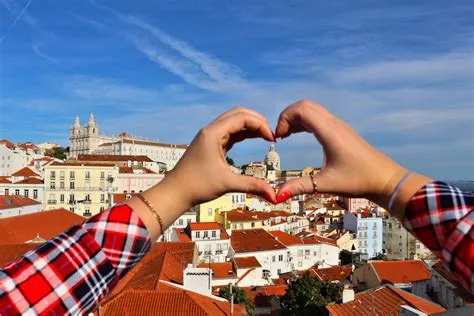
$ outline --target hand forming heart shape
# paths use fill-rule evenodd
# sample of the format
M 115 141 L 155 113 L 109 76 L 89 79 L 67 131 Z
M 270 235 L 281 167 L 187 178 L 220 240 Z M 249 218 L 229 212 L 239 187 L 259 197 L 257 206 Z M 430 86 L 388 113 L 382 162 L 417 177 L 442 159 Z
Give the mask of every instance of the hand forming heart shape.
M 274 134 L 271 129 L 266 118 L 257 112 L 243 107 L 239 107 L 223 114 L 199 132 L 182 158 L 169 177 L 178 179 L 178 183 L 185 184 L 179 197 L 185 201 L 185 205 L 190 207 L 205 201 L 211 200 L 225 193 L 232 192 L 245 192 L 259 195 L 273 203 L 279 203 L 295 195 L 313 192 L 313 183 L 310 177 L 290 180 L 281 187 L 277 196 L 272 187 L 264 180 L 248 176 L 238 175 L 230 170 L 225 159 L 227 153 L 233 145 L 245 139 L 260 137 L 268 141 L 275 142 L 278 137 L 284 138 L 303 131 L 312 133 L 322 145 L 325 153 L 325 163 L 320 173 L 315 176 L 318 192 L 329 192 L 347 196 L 361 196 L 368 197 L 382 193 L 390 181 L 394 176 L 404 172 L 403 168 L 371 146 L 351 128 L 320 105 L 308 100 L 302 100 L 289 106 L 281 113 Z

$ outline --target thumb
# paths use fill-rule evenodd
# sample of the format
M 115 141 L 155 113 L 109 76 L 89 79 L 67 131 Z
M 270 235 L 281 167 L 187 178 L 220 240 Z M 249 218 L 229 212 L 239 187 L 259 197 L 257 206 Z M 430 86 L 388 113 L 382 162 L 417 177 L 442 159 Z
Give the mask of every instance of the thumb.
M 229 180 L 230 184 L 229 187 L 231 191 L 249 193 L 257 195 L 262 197 L 271 203 L 276 204 L 276 195 L 274 190 L 265 180 L 250 176 L 233 174 Z

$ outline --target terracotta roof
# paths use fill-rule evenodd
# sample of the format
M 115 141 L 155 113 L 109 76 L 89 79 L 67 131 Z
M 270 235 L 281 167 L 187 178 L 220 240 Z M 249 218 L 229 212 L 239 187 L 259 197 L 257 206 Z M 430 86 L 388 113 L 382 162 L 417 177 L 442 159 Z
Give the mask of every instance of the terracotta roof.
M 285 217 L 294 216 L 294 214 L 281 210 L 273 210 L 275 211 L 266 212 L 273 217 Z
M 67 162 L 54 162 L 49 166 L 76 166 L 81 167 L 79 166 L 88 167 L 114 167 L 115 165 L 116 164 L 103 163 L 99 163 L 79 162 L 74 162 L 71 161 Z
M 349 278 L 352 273 L 352 266 L 350 265 L 346 265 L 342 266 L 337 266 L 326 268 L 314 269 L 315 274 L 320 280 L 325 281 L 343 281 Z
M 71 226 L 79 224 L 85 219 L 78 215 L 64 209 L 55 209 L 46 211 L 0 219 L 0 244 L 19 243 L 24 243 L 37 237 L 37 235 L 44 239 L 48 240 L 71 227 Z
M 131 174 L 133 173 L 133 169 L 132 167 L 120 166 L 119 167 L 119 173 L 122 174 Z
M 232 262 L 222 262 L 218 263 L 209 263 L 211 264 L 205 263 L 201 264 L 197 267 L 204 268 L 209 268 L 211 269 L 213 274 L 213 278 L 236 278 L 237 276 L 233 268 L 233 266 Z
M 155 290 L 159 279 L 169 280 L 178 283 L 182 282 L 183 271 L 187 264 L 193 262 L 195 244 L 191 242 L 190 243 L 174 242 L 154 242 L 150 250 L 145 256 L 123 279 L 119 281 L 117 285 L 112 291 L 107 301 L 125 290 Z
M 41 180 L 37 178 L 31 177 L 30 177 L 14 183 L 17 184 L 43 184 L 45 183 Z
M 4 145 L 8 148 L 11 149 L 15 148 L 15 145 L 11 142 L 5 139 L 1 139 L 0 141 L 0 145 Z
M 278 222 L 274 222 L 272 221 L 270 225 L 271 226 L 283 225 L 289 222 L 283 219 L 282 219 Z
M 353 301 L 342 304 L 333 303 L 326 306 L 327 310 L 334 316 L 353 315 L 388 315 L 392 314 L 397 315 L 399 314 L 399 309 L 401 305 L 408 305 L 428 314 L 432 314 L 446 311 L 443 307 L 417 296 L 396 288 L 390 285 L 385 285 L 380 287 L 356 294 Z
M 99 155 L 81 154 L 83 155 L 78 155 L 77 160 L 80 161 L 89 161 L 96 162 L 100 161 L 109 162 L 126 162 L 130 161 L 135 162 L 133 161 L 142 162 L 152 162 L 154 161 L 147 156 L 145 155 Z
M 263 229 L 248 229 L 246 230 L 236 230 L 232 231 L 231 240 L 232 247 L 236 253 L 254 252 L 263 251 L 275 250 L 282 249 L 287 249 L 284 245 L 278 241 L 271 235 Z
M 406 260 L 402 261 L 372 261 L 368 263 L 371 265 L 376 273 L 381 283 L 390 282 L 391 284 L 402 283 L 406 283 L 427 280 L 431 278 L 431 274 L 427 266 L 420 260 Z M 395 270 L 398 273 L 394 273 Z
M 219 230 L 223 229 L 223 226 L 220 224 L 216 222 L 193 222 L 195 223 L 190 223 L 188 224 L 191 230 Z
M 41 203 L 32 199 L 18 195 L 0 195 L 0 211 L 1 209 L 5 209 L 16 208 L 25 206 L 36 205 L 41 204 Z
M 155 174 L 157 173 L 147 168 L 135 168 L 124 166 L 119 166 L 119 173 L 122 174 L 133 174 L 135 170 L 136 171 L 140 171 L 144 174 Z
M 27 167 L 25 167 L 21 169 L 12 174 L 12 176 L 17 177 L 34 177 L 39 176 L 38 174 L 33 171 L 29 168 Z
M 8 179 L 10 177 L 6 176 L 0 176 L 0 184 L 7 184 L 12 182 Z
M 325 238 L 317 235 L 313 235 L 303 239 L 304 244 L 313 244 L 324 243 L 332 245 L 337 246 L 337 242 L 338 241 L 327 238 Z
M 5 244 L 1 244 L 1 239 L 0 242 L 0 268 L 9 262 L 14 260 L 25 253 L 26 252 L 35 248 L 39 245 L 38 244 L 32 243 L 24 244 L 26 243 Z
M 134 196 L 139 193 L 114 193 L 113 196 L 113 204 L 122 203 L 127 200 L 126 197 L 127 195 L 131 195 L 132 198 Z
M 295 236 L 282 231 L 270 231 L 269 233 L 277 240 L 286 246 L 297 245 L 302 245 L 303 243 L 302 239 Z
M 185 229 L 186 228 L 176 228 L 175 231 L 178 238 L 180 242 L 192 242 L 192 240 L 188 234 L 187 233 Z
M 120 142 L 132 144 L 146 145 L 171 148 L 187 149 L 188 147 L 188 145 L 173 144 L 167 144 L 158 142 L 148 141 L 137 140 L 129 139 L 124 139 L 121 141 L 117 141 Z
M 30 142 L 26 143 L 18 144 L 17 146 L 20 148 L 26 149 L 31 148 L 39 148 L 36 145 Z
M 147 174 L 156 174 L 156 172 L 148 168 L 142 167 L 144 168 L 141 168 L 142 171 Z
M 270 298 L 273 296 L 284 296 L 289 285 L 273 285 L 253 287 L 244 287 L 240 288 L 245 291 L 251 302 L 254 306 L 261 307 L 268 307 L 270 304 Z
M 146 316 L 150 315 L 191 316 L 226 315 L 230 315 L 230 303 L 222 299 L 214 298 L 180 288 L 164 282 L 160 281 L 157 291 L 145 291 L 129 290 L 124 292 L 105 304 L 102 304 L 101 315 L 129 315 Z M 233 315 L 246 315 L 245 307 L 235 304 Z
M 258 212 L 250 211 L 242 209 L 235 209 L 226 212 L 227 216 L 227 220 L 231 222 L 240 222 L 257 221 L 269 219 L 272 216 L 267 212 Z
M 238 269 L 245 269 L 250 268 L 261 267 L 261 266 L 257 259 L 253 256 L 250 256 L 246 257 L 236 257 L 233 259 Z

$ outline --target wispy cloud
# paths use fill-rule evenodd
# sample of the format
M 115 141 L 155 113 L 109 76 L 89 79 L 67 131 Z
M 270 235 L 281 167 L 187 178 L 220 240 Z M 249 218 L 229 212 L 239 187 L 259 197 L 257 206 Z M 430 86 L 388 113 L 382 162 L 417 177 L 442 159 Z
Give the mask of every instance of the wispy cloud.
M 338 71 L 332 74 L 331 77 L 334 82 L 344 83 L 359 84 L 363 83 L 374 84 L 402 83 L 408 80 L 418 80 L 422 79 L 425 82 L 436 82 L 463 78 L 474 77 L 474 53 L 454 53 L 434 56 L 420 59 L 386 61 L 378 63 L 358 66 Z
M 28 0 L 25 4 L 18 12 L 9 4 L 8 0 L 3 0 L 2 3 L 7 9 L 11 13 L 15 16 L 13 21 L 12 22 L 6 29 L 5 33 L 0 37 L 0 45 L 4 41 L 7 36 L 20 20 L 23 16 L 26 16 L 25 13 L 32 1 L 33 0 Z M 27 17 L 26 20 L 29 24 L 33 24 L 35 22 L 34 21 L 31 17 Z

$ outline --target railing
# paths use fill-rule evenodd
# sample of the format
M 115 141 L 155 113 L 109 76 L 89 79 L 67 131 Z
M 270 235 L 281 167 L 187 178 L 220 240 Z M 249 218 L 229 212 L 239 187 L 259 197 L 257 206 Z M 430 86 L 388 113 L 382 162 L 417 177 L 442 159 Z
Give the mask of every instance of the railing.
M 89 212 L 84 212 L 83 215 L 85 217 L 90 217 L 91 215 L 91 213 Z
M 205 250 L 204 255 L 212 255 L 212 251 L 206 251 Z
M 48 204 L 57 204 L 57 200 L 48 200 L 48 202 L 47 200 Z
M 217 255 L 222 254 L 223 254 L 223 250 L 216 250 L 215 254 Z
M 90 204 L 93 202 L 90 200 L 84 200 L 83 203 L 86 204 Z

